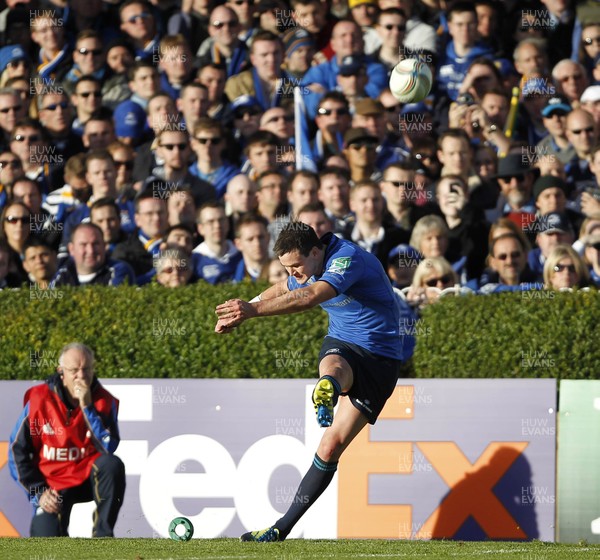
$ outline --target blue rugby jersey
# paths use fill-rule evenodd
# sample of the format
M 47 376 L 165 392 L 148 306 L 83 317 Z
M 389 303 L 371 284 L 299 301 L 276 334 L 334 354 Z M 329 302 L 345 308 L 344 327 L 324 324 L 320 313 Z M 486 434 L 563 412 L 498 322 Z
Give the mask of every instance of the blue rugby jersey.
M 328 336 L 357 345 L 375 354 L 396 359 L 404 359 L 399 331 L 401 322 L 399 304 L 390 282 L 379 260 L 355 244 L 338 238 L 331 233 L 327 233 L 321 238 L 325 245 L 324 269 L 322 273 L 311 277 L 305 284 L 301 284 L 293 277 L 288 278 L 288 289 L 293 290 L 307 286 L 316 281 L 325 281 L 337 291 L 337 296 L 320 304 L 329 316 Z

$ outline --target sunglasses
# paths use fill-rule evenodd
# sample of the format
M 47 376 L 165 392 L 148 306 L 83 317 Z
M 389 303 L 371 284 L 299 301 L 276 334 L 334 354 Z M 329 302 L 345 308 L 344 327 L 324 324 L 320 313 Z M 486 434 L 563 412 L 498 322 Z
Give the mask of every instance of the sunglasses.
M 431 287 L 435 287 L 438 283 L 447 284 L 451 282 L 452 278 L 450 274 L 446 274 L 438 278 L 433 278 L 428 280 L 424 282 L 426 286 Z
M 99 49 L 90 49 L 83 47 L 78 49 L 79 54 L 86 56 L 88 55 L 97 56 L 101 55 L 103 50 Z
M 32 142 L 30 143 L 36 142 L 41 140 L 41 139 L 40 135 L 35 135 L 27 136 L 20 134 L 18 134 L 13 137 L 13 141 L 15 141 L 21 143 L 27 141 Z
M 24 216 L 22 217 L 9 215 L 5 218 L 5 222 L 12 224 L 20 223 L 24 225 L 30 223 L 30 217 L 28 216 Z
M 317 113 L 320 115 L 329 116 L 333 114 L 334 113 L 339 116 L 342 116 L 350 114 L 349 113 L 348 109 L 343 108 L 339 109 L 330 109 L 322 108 L 322 107 L 318 109 Z
M 64 101 L 63 102 L 52 104 L 42 108 L 42 110 L 46 110 L 53 111 L 57 110 L 59 107 L 63 110 L 65 110 L 69 108 L 69 106 L 68 102 Z
M 9 68 L 16 68 L 20 66 L 26 67 L 30 64 L 25 60 L 23 59 L 19 59 L 21 60 L 12 61 L 7 64 L 8 69 Z
M 595 133 L 594 132 L 594 128 L 592 127 L 586 127 L 588 128 L 580 129 L 575 129 L 571 130 L 572 133 L 576 135 L 578 135 L 582 133 L 591 134 Z
M 595 36 L 597 37 L 585 37 L 583 42 L 587 45 L 591 45 L 593 43 L 600 44 L 600 36 Z
M 372 142 L 358 142 L 350 144 L 350 148 L 351 148 L 358 151 L 359 150 L 363 148 L 371 149 L 375 149 L 377 145 L 376 143 Z
M 394 106 L 384 107 L 384 110 L 389 113 L 393 113 L 397 111 L 400 107 L 400 105 L 392 105 Z
M 252 4 L 254 3 L 250 0 L 234 0 L 232 3 L 239 6 L 239 5 L 248 4 Z
M 214 137 L 212 138 L 196 138 L 196 139 L 200 144 L 205 145 L 216 145 L 220 143 L 221 142 L 221 138 Z
M 234 118 L 238 119 L 242 119 L 244 116 L 248 115 L 252 117 L 252 116 L 256 116 L 262 113 L 262 111 L 258 108 L 254 108 L 250 108 L 236 109 L 234 112 Z
M 433 154 L 431 154 L 423 153 L 425 154 L 417 153 L 413 157 L 417 160 L 433 160 L 434 157 Z
M 21 110 L 23 106 L 19 105 L 17 106 L 7 107 L 0 109 L 0 113 L 7 114 L 12 111 L 15 112 L 17 112 Z
M 588 245 L 591 247 L 599 251 L 600 251 L 600 243 L 594 243 L 596 244 Z
M 0 161 L 0 169 L 6 167 L 17 169 L 23 166 L 19 160 L 9 160 L 7 161 Z
M 508 254 L 506 253 L 499 254 L 496 258 L 499 260 L 503 261 L 507 260 L 509 256 L 510 256 L 512 260 L 514 260 L 520 258 L 522 254 L 517 251 L 515 251 Z
M 238 22 L 233 20 L 229 21 L 217 21 L 219 20 L 212 22 L 212 26 L 217 29 L 220 29 L 224 27 L 227 27 L 231 29 L 236 27 L 240 24 Z
M 101 92 L 99 91 L 90 91 L 86 92 L 78 93 L 77 95 L 84 98 L 88 98 L 88 97 L 92 96 L 95 98 L 101 98 L 102 96 Z
M 406 26 L 397 24 L 388 24 L 381 26 L 385 29 L 389 31 L 393 29 L 397 29 L 398 31 L 402 32 L 406 31 Z
M 569 273 L 576 273 L 576 270 L 575 265 L 572 264 L 568 265 L 564 265 L 558 264 L 553 267 L 553 271 L 556 272 L 561 272 L 567 269 Z
M 127 22 L 131 24 L 140 21 L 140 22 L 150 18 L 151 14 L 146 12 L 142 12 L 142 13 L 134 15 L 128 18 Z
M 114 164 L 118 167 L 123 166 L 128 170 L 132 170 L 134 168 L 134 164 L 133 160 L 123 161 L 114 160 Z

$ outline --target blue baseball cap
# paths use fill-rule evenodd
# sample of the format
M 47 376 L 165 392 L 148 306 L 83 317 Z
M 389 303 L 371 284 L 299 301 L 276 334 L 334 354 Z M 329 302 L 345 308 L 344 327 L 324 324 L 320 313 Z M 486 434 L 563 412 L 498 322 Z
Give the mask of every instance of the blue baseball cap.
M 554 112 L 559 111 L 566 113 L 569 113 L 573 110 L 567 98 L 561 95 L 556 95 L 549 98 L 546 103 L 541 112 L 542 116 L 547 118 L 551 116 Z
M 130 101 L 122 103 L 116 107 L 113 115 L 113 119 L 115 124 L 115 133 L 119 137 L 135 138 L 141 136 L 144 132 L 147 118 L 147 114 L 139 104 Z
M 17 60 L 24 60 L 29 62 L 29 57 L 23 48 L 17 44 L 6 46 L 0 49 L 0 73 L 4 72 L 8 65 L 8 64 Z

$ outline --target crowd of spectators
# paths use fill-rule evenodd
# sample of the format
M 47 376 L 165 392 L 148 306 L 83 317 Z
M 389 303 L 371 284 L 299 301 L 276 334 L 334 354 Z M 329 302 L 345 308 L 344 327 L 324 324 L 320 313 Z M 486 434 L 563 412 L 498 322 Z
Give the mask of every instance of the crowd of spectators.
M 573 289 L 600 285 L 600 4 L 594 0 L 495 1 L 389 0 L 174 0 L 7 0 L 0 17 L 0 288 L 135 284 L 176 287 L 195 282 L 219 283 L 263 279 L 276 282 L 287 274 L 271 251 L 280 229 L 292 219 L 310 224 L 320 236 L 330 230 L 377 255 L 393 283 L 415 307 L 434 301 L 448 289 L 485 293 L 527 289 Z M 401 104 L 388 89 L 389 73 L 403 57 L 428 63 L 434 77 L 433 89 L 422 103 Z M 295 132 L 307 123 L 309 144 L 300 153 Z

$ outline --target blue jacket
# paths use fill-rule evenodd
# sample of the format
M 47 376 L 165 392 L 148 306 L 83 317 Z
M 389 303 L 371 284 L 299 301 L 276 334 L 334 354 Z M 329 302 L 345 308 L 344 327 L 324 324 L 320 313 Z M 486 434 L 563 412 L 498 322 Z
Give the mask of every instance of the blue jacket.
M 480 57 L 493 58 L 493 52 L 489 46 L 481 43 L 476 43 L 465 57 L 457 57 L 454 47 L 454 42 L 450 41 L 447 46 L 445 52 L 440 58 L 436 75 L 436 79 L 438 88 L 438 95 L 446 95 L 454 102 L 458 96 L 458 92 L 461 85 L 465 78 L 468 69 L 473 60 Z

